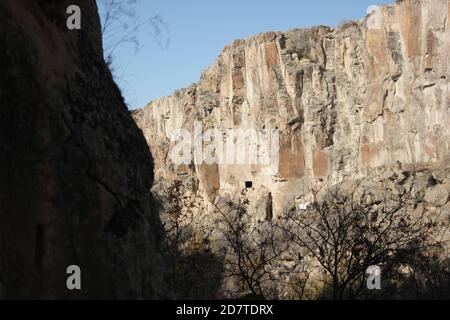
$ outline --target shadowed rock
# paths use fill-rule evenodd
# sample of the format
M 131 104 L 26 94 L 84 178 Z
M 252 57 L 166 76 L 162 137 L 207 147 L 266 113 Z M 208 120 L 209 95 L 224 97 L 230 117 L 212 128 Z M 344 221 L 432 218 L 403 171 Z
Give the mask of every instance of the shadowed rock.
M 153 180 L 153 160 L 144 138 L 133 121 L 102 57 L 100 26 L 95 0 L 60 1 L 2 0 L 0 4 L 0 150 L 0 298 L 89 298 L 163 298 L 169 290 L 165 283 L 165 266 L 161 253 L 162 228 L 149 191 Z M 66 287 L 66 267 L 77 264 L 81 268 L 82 291 L 69 291 Z M 67 7 L 72 4 L 80 5 L 82 14 L 82 30 L 70 31 L 66 29 Z

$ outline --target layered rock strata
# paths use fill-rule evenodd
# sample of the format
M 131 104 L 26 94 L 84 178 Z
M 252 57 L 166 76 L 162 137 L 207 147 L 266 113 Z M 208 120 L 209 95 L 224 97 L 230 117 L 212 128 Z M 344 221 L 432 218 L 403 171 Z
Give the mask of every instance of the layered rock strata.
M 364 178 L 378 168 L 388 172 L 400 164 L 414 167 L 441 164 L 447 166 L 450 158 L 450 98 L 449 94 L 450 24 L 449 20 L 450 4 L 448 0 L 404 0 L 392 5 L 382 6 L 360 21 L 348 22 L 335 29 L 323 26 L 280 32 L 268 32 L 243 40 L 238 40 L 225 47 L 216 62 L 203 73 L 199 82 L 172 95 L 152 102 L 133 114 L 155 155 L 156 177 L 162 181 L 177 179 L 193 181 L 206 201 L 226 192 L 238 193 L 244 190 L 251 201 L 256 204 L 271 195 L 274 203 L 274 212 L 280 212 L 287 198 L 305 199 L 310 188 L 322 185 L 331 185 L 344 180 Z M 178 165 L 171 160 L 170 154 L 176 143 L 169 139 L 178 128 L 185 128 L 191 133 L 195 139 L 195 121 L 201 122 L 204 131 L 211 128 L 219 129 L 225 140 L 229 129 L 253 129 L 257 132 L 280 131 L 279 168 L 274 174 L 267 174 L 266 167 L 261 165 L 212 164 Z M 444 205 L 448 200 L 448 193 L 442 192 L 437 204 Z M 441 183 L 448 188 L 449 178 L 445 173 Z

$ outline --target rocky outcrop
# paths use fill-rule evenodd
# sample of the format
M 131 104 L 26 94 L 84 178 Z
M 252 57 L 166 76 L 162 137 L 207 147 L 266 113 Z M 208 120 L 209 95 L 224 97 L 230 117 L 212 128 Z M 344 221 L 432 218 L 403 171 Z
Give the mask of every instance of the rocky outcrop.
M 335 30 L 324 26 L 307 29 L 298 29 L 285 32 L 268 32 L 243 40 L 238 40 L 225 47 L 216 62 L 203 73 L 199 82 L 170 96 L 152 102 L 144 108 L 134 113 L 134 117 L 154 152 L 157 178 L 185 180 L 185 176 L 197 178 L 203 197 L 211 199 L 225 191 L 238 192 L 247 189 L 247 196 L 255 203 L 260 202 L 270 193 L 273 198 L 275 212 L 280 211 L 287 198 L 303 198 L 312 186 L 337 183 L 347 179 L 360 179 L 372 173 L 376 167 L 388 171 L 398 163 L 415 166 L 444 163 L 450 158 L 450 98 L 449 94 L 450 24 L 449 19 L 450 3 L 446 0 L 404 0 L 388 6 L 383 6 L 362 20 L 346 23 Z M 228 129 L 253 128 L 258 132 L 276 129 L 280 131 L 279 169 L 276 174 L 266 174 L 264 167 L 256 165 L 226 165 L 218 164 L 174 165 L 168 156 L 174 145 L 170 138 L 175 129 L 185 128 L 194 133 L 194 121 L 202 122 L 203 130 L 214 127 L 220 130 L 225 137 Z M 438 205 L 446 205 L 446 189 L 442 186 L 425 196 L 426 200 Z M 440 183 L 448 183 L 448 174 Z M 250 182 L 251 187 L 246 189 L 245 182 Z
M 129 113 L 107 67 L 103 61 L 98 13 L 95 0 L 66 1 L 4 0 L 0 2 L 0 35 L 2 52 L 0 59 L 0 298 L 84 299 L 101 298 L 161 298 L 171 294 L 166 282 L 166 269 L 161 252 L 162 228 L 149 190 L 153 180 L 153 161 L 145 140 Z M 69 31 L 66 27 L 67 7 L 73 4 L 80 6 L 82 15 L 82 30 Z M 71 265 L 78 265 L 81 269 L 82 289 L 71 291 L 66 287 L 66 268 Z

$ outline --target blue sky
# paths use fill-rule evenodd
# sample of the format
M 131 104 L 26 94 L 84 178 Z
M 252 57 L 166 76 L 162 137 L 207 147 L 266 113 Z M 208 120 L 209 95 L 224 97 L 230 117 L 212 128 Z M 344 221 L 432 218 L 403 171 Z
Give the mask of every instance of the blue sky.
M 236 39 L 243 38 L 265 31 L 282 31 L 302 27 L 321 25 L 335 26 L 346 20 L 359 19 L 364 16 L 368 7 L 374 4 L 391 4 L 395 0 L 235 0 L 141 0 L 137 5 L 137 13 L 141 19 L 156 15 L 160 15 L 168 26 L 170 43 L 166 48 L 156 43 L 149 28 L 141 30 L 137 36 L 141 46 L 137 54 L 133 56 L 133 48 L 124 46 L 116 52 L 115 61 L 117 66 L 116 78 L 131 109 L 143 107 L 153 99 L 172 94 L 173 91 L 198 81 L 201 72 L 214 62 L 223 47 Z

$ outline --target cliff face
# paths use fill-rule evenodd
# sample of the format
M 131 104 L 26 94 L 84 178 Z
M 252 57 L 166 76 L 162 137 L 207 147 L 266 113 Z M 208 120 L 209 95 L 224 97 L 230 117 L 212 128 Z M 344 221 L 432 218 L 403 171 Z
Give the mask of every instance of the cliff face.
M 164 283 L 166 274 L 161 252 L 162 228 L 149 191 L 153 180 L 153 161 L 144 137 L 133 121 L 102 57 L 100 29 L 95 0 L 64 1 L 4 0 L 0 2 L 0 37 L 2 50 L 0 59 L 0 298 L 160 298 L 170 291 Z M 82 15 L 82 30 L 70 31 L 66 29 L 67 7 L 73 4 L 80 6 Z M 66 267 L 77 264 L 81 268 L 82 290 L 69 291 L 66 286 Z
M 243 40 L 239 40 L 226 47 L 212 66 L 204 72 L 199 82 L 170 96 L 152 102 L 143 109 L 134 113 L 134 117 L 154 152 L 158 178 L 171 179 L 189 176 L 197 178 L 202 194 L 210 199 L 226 190 L 241 191 L 247 182 L 251 182 L 251 198 L 257 201 L 261 196 L 270 192 L 273 197 L 275 209 L 279 211 L 287 197 L 301 198 L 311 186 L 335 183 L 342 180 L 359 178 L 373 174 L 374 169 L 426 164 L 445 163 L 450 159 L 450 98 L 449 94 L 450 24 L 449 20 L 450 4 L 448 0 L 404 0 L 390 6 L 384 6 L 361 21 L 347 23 L 335 30 L 327 27 L 265 33 Z M 279 172 L 266 175 L 261 165 L 234 165 L 198 164 L 194 166 L 174 166 L 168 157 L 174 145 L 169 138 L 176 128 L 187 128 L 192 133 L 195 119 L 203 124 L 203 130 L 213 127 L 219 129 L 226 136 L 226 129 L 253 128 L 258 132 L 279 129 L 280 135 Z

